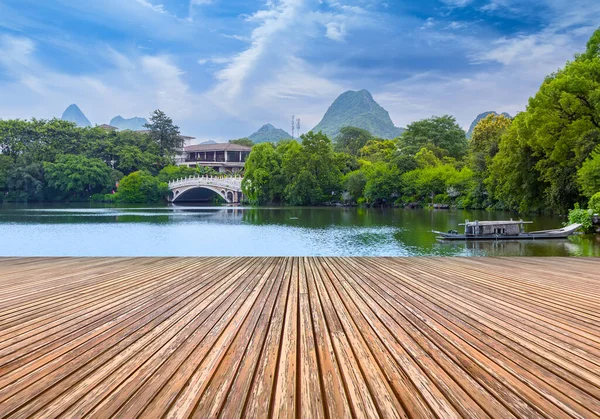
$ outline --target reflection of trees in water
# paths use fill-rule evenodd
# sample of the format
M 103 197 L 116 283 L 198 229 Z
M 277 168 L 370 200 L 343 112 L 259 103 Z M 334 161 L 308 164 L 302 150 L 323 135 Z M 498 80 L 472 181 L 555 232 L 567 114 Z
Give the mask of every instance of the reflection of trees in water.
M 571 244 L 577 248 L 577 253 L 573 253 L 579 256 L 591 256 L 600 257 L 600 235 L 575 235 L 568 238 Z
M 149 216 L 141 215 L 130 214 L 124 215 L 115 216 L 113 221 L 120 223 L 153 223 L 168 224 L 170 221 L 170 217 L 167 215 L 153 215 Z M 104 219 L 103 222 L 107 222 Z
M 565 239 L 558 239 L 554 240 L 508 240 L 470 241 L 462 242 L 465 247 L 472 255 L 489 256 L 572 256 L 581 254 L 581 247 L 577 244 Z

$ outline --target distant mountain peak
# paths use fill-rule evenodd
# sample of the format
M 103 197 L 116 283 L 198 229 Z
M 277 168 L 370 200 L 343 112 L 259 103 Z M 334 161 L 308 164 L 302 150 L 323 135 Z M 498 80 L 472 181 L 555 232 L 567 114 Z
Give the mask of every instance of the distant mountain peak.
M 512 118 L 510 114 L 504 112 L 500 114 L 495 111 L 489 111 L 481 113 L 480 113 L 471 124 L 468 131 L 467 132 L 466 137 L 470 139 L 472 135 L 474 129 L 477 124 L 483 119 L 492 114 L 495 115 L 502 115 L 508 118 Z
M 145 118 L 137 117 L 128 118 L 124 118 L 120 115 L 119 115 L 111 119 L 109 125 L 119 128 L 121 130 L 128 130 L 137 131 L 147 129 L 143 126 L 149 122 Z
M 370 132 L 372 135 L 383 138 L 392 139 L 400 135 L 404 130 L 395 126 L 392 121 L 388 112 L 375 101 L 371 93 L 367 89 L 357 91 L 347 91 L 338 96 L 329 108 L 321 121 L 313 130 L 316 132 L 321 131 L 333 139 L 338 135 L 341 128 L 348 126 L 352 126 L 364 129 Z
M 76 104 L 71 104 L 66 108 L 61 117 L 61 119 L 66 121 L 73 122 L 80 127 L 90 127 L 91 123 L 85 115 Z
M 259 130 L 259 131 L 262 130 L 272 129 L 276 129 L 272 124 L 268 123 L 266 124 L 264 124 Z
M 262 126 L 258 131 L 248 137 L 251 140 L 256 144 L 264 142 L 276 142 L 287 139 L 291 139 L 293 137 L 291 135 L 282 129 L 277 128 L 271 124 L 267 123 Z

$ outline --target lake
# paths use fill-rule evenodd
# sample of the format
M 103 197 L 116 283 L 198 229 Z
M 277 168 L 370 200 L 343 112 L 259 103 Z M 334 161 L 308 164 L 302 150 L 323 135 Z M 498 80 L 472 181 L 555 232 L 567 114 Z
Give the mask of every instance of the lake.
M 422 256 L 426 255 L 443 256 L 600 256 L 600 237 L 579 235 L 563 240 L 476 242 L 438 242 L 431 230 L 455 230 L 464 219 L 477 220 L 519 219 L 519 215 L 504 212 L 450 210 L 339 208 L 335 207 L 309 208 L 277 207 L 273 208 L 177 206 L 138 206 L 116 207 L 84 204 L 74 205 L 22 205 L 0 204 L 0 256 Z M 528 230 L 559 228 L 566 219 L 559 217 L 537 215 L 524 218 L 535 222 Z

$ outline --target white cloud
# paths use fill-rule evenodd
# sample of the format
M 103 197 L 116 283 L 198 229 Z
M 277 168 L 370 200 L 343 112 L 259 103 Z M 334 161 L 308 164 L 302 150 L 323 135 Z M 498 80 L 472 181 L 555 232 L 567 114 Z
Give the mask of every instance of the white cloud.
M 483 52 L 474 57 L 476 62 L 494 61 L 506 65 L 511 65 L 517 63 L 530 62 L 551 61 L 556 62 L 557 51 L 563 48 L 570 43 L 571 38 L 564 35 L 555 35 L 551 38 L 547 38 L 538 34 L 532 35 L 522 35 L 511 38 L 502 38 L 494 42 L 491 49 Z
M 9 73 L 10 81 L 0 81 L 0 115 L 4 118 L 18 118 L 29 117 L 48 118 L 59 116 L 69 103 L 77 103 L 94 124 L 106 123 L 117 114 L 133 115 L 146 117 L 154 109 L 161 108 L 188 132 L 192 131 L 198 122 L 218 120 L 221 116 L 210 99 L 201 94 L 192 92 L 185 80 L 185 74 L 169 56 L 155 56 L 145 55 L 128 57 L 112 48 L 98 49 L 96 55 L 104 57 L 108 65 L 103 72 L 96 74 L 75 75 L 59 72 L 48 67 L 36 58 L 36 45 L 31 39 L 2 36 L 0 40 L 0 48 L 4 52 L 0 57 L 0 72 Z
M 198 59 L 197 63 L 201 65 L 212 64 L 220 65 L 225 64 L 231 62 L 231 58 L 230 57 L 218 56 L 214 56 L 209 58 Z
M 164 14 L 168 14 L 168 13 L 165 9 L 163 4 L 159 4 L 155 5 L 150 2 L 151 1 L 145 0 L 135 0 L 137 3 L 158 13 Z
M 233 56 L 226 66 L 214 74 L 217 84 L 208 95 L 227 112 L 239 119 L 257 124 L 269 122 L 283 126 L 293 112 L 302 118 L 304 127 L 309 129 L 316 125 L 334 98 L 344 90 L 345 86 L 332 80 L 327 65 L 316 66 L 300 57 L 312 39 L 324 38 L 334 42 L 343 42 L 352 30 L 373 23 L 372 15 L 361 8 L 329 2 L 330 9 L 319 9 L 319 0 L 282 0 L 268 2 L 266 8 L 246 17 L 246 21 L 257 25 L 250 37 L 250 45 L 243 51 Z
M 495 11 L 499 9 L 508 7 L 508 1 L 506 0 L 492 0 L 487 4 L 481 7 L 480 10 L 483 11 L 491 12 Z
M 382 86 L 375 95 L 388 110 L 398 124 L 405 125 L 415 120 L 434 115 L 450 114 L 456 116 L 459 123 L 466 129 L 475 117 L 481 112 L 494 110 L 500 112 L 507 112 L 513 115 L 525 109 L 529 97 L 535 95 L 545 76 L 564 66 L 567 60 L 572 59 L 574 53 L 584 49 L 586 40 L 594 29 L 588 28 L 587 33 L 577 29 L 567 32 L 556 33 L 552 28 L 530 35 L 518 35 L 512 38 L 502 38 L 490 44 L 487 51 L 484 46 L 477 46 L 484 50 L 473 56 L 473 70 L 463 75 L 450 75 L 435 71 L 422 73 L 401 81 Z M 478 66 L 493 63 L 496 67 Z
M 344 23 L 335 22 L 331 22 L 326 24 L 326 36 L 331 39 L 337 41 L 343 41 L 346 34 L 345 26 Z
M 419 28 L 423 30 L 428 29 L 434 26 L 435 26 L 436 23 L 434 18 L 432 17 L 428 17 L 421 27 Z
M 466 6 L 472 2 L 472 0 L 441 0 L 443 3 L 450 7 L 454 7 L 458 8 Z
M 0 55 L 0 64 L 2 64 L 9 69 L 14 66 L 27 67 L 31 64 L 31 56 L 35 49 L 35 45 L 33 41 L 27 38 L 4 35 L 0 35 L 0 49 L 2 52 Z
M 446 29 L 456 30 L 464 28 L 468 26 L 465 22 L 453 21 L 451 21 L 446 27 Z

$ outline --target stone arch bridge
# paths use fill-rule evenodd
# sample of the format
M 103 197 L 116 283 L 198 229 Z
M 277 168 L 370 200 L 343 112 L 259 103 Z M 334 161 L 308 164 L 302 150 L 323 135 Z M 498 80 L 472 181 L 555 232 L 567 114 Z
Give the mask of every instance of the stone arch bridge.
M 194 176 L 180 179 L 169 182 L 169 188 L 171 192 L 169 199 L 170 202 L 184 201 L 186 193 L 198 189 L 204 189 L 212 191 L 220 196 L 229 203 L 238 203 L 242 201 L 243 197 L 241 186 L 242 177 L 238 176 L 221 177 L 211 176 Z

